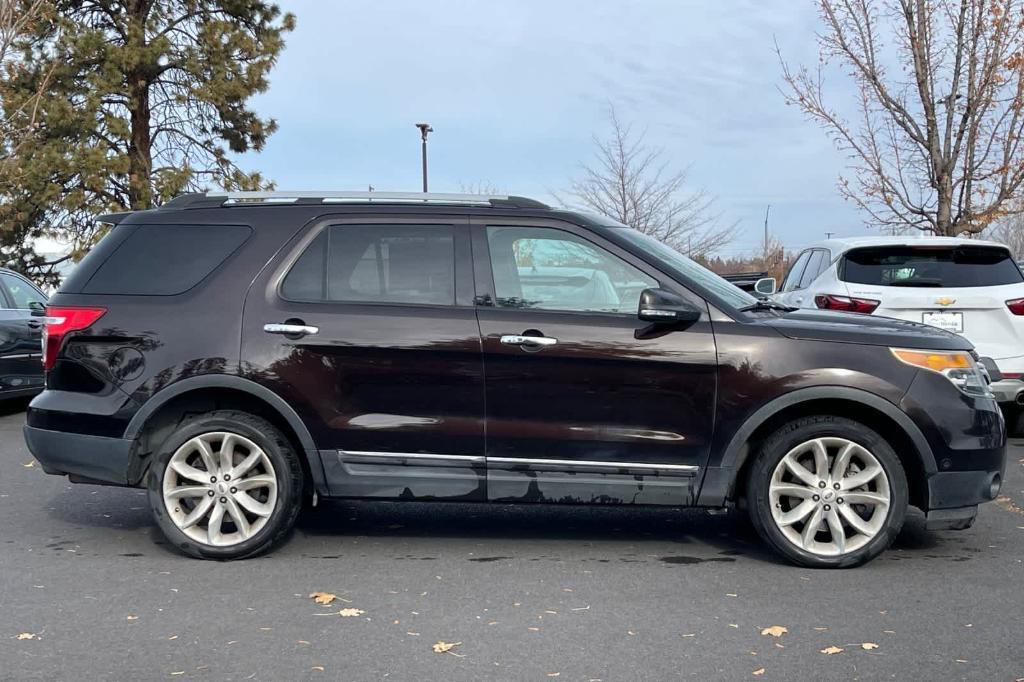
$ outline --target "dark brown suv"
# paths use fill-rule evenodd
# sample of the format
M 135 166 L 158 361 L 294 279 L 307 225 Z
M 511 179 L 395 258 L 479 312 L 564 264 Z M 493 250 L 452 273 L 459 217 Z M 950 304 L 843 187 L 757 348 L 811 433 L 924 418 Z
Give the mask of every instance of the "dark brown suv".
M 48 306 L 45 346 L 47 388 L 31 405 L 24 435 L 45 470 L 81 482 L 147 487 L 156 520 L 176 547 L 199 558 L 244 558 L 263 551 L 288 534 L 304 501 L 332 497 L 472 502 L 745 506 L 766 541 L 793 562 L 811 566 L 852 566 L 878 555 L 898 534 L 909 504 L 921 508 L 933 528 L 967 528 L 979 504 L 997 496 L 1004 465 L 1005 425 L 968 340 L 921 324 L 832 312 L 794 311 L 747 294 L 657 241 L 607 219 L 559 210 L 519 197 L 300 192 L 187 195 L 154 210 L 101 218 L 117 225 L 75 270 Z

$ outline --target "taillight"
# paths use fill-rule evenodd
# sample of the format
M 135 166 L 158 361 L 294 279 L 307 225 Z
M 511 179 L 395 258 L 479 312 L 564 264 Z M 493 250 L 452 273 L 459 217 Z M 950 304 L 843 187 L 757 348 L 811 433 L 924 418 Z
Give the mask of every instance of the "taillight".
M 1021 299 L 1017 299 L 1006 301 L 1006 305 L 1013 315 L 1024 316 L 1024 298 L 1019 298 Z
M 870 314 L 878 307 L 880 302 L 876 300 L 849 297 L 836 295 L 827 294 L 815 296 L 815 303 L 818 308 L 841 311 Z
M 44 369 L 48 371 L 53 368 L 65 338 L 70 333 L 86 329 L 95 323 L 107 312 L 107 308 L 93 307 L 65 307 L 47 306 L 44 320 L 45 326 L 43 337 L 43 359 Z

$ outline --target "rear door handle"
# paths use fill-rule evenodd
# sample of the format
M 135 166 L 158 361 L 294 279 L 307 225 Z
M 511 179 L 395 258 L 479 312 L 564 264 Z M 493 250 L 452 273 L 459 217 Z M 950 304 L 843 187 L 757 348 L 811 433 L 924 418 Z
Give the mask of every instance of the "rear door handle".
M 500 338 L 500 343 L 506 345 L 544 347 L 553 346 L 557 344 L 557 339 L 549 337 L 537 336 L 513 335 L 502 335 Z
M 319 331 L 319 327 L 301 324 L 281 323 L 266 323 L 263 328 L 264 332 L 271 334 L 276 334 L 290 336 L 297 336 L 316 335 Z

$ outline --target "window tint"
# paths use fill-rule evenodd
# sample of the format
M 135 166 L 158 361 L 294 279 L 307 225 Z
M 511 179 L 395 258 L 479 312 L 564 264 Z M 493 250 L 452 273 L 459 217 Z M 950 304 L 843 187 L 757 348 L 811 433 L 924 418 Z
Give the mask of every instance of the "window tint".
M 29 309 L 31 302 L 46 303 L 46 298 L 33 286 L 21 278 L 7 273 L 0 273 L 0 289 L 6 289 L 10 303 L 15 309 Z M 0 307 L 4 307 L 9 304 L 4 302 L 4 298 L 0 294 Z
M 965 287 L 996 286 L 1023 282 L 1024 277 L 1007 250 L 994 247 L 964 245 L 955 247 L 875 247 L 852 250 L 845 255 L 841 276 L 844 281 L 870 285 L 916 287 Z
M 791 266 L 782 287 L 781 291 L 785 292 L 792 291 L 798 288 L 798 285 L 806 265 L 811 255 L 811 251 L 805 251 L 800 254 L 796 260 Z
M 287 299 L 446 305 L 454 305 L 454 228 L 450 226 L 332 226 L 320 234 L 296 262 L 282 284 L 281 293 Z
M 326 296 L 326 262 L 328 231 L 324 230 L 318 235 L 297 260 L 282 283 L 281 294 L 285 299 L 300 300 L 324 300 Z
M 549 228 L 488 227 L 487 232 L 492 264 L 497 306 L 585 312 L 638 313 L 640 293 L 645 289 L 659 286 L 658 282 L 617 257 L 568 232 Z
M 191 289 L 210 274 L 234 252 L 250 236 L 251 228 L 243 226 L 213 226 L 156 225 L 137 227 L 96 271 L 83 288 L 81 293 L 94 294 L 156 295 L 176 295 Z
M 817 276 L 820 271 L 822 263 L 824 259 L 824 252 L 818 249 L 812 251 L 805 268 L 800 278 L 798 288 L 801 289 L 808 287 Z

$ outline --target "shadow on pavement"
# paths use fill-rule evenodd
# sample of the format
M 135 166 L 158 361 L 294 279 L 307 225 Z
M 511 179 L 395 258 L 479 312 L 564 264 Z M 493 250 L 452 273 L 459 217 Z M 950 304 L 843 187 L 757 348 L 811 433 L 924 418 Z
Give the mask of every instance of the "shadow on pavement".
M 10 398 L 6 399 L 0 399 L 0 417 L 15 415 L 20 413 L 24 413 L 27 408 L 31 398 Z

